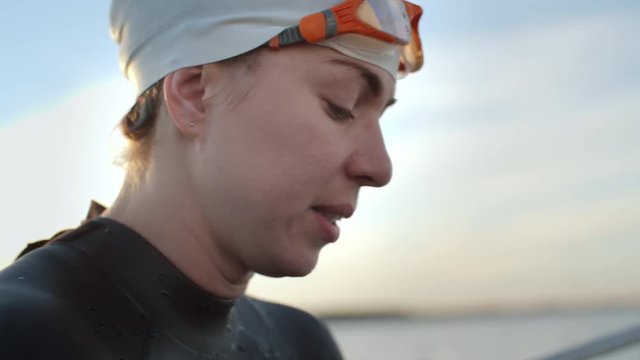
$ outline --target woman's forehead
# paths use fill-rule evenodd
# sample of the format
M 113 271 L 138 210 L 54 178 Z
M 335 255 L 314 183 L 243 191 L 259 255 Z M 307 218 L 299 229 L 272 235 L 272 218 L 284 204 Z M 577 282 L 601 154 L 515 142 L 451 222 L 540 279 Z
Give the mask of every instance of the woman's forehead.
M 345 86 L 354 83 L 365 86 L 368 92 L 375 97 L 393 98 L 395 92 L 396 80 L 384 69 L 361 60 L 343 54 L 335 50 L 321 46 L 304 44 L 276 51 L 266 51 L 265 57 L 268 63 L 263 70 L 268 72 L 271 65 L 288 72 L 295 72 L 304 79 L 325 83 L 335 82 L 336 85 Z

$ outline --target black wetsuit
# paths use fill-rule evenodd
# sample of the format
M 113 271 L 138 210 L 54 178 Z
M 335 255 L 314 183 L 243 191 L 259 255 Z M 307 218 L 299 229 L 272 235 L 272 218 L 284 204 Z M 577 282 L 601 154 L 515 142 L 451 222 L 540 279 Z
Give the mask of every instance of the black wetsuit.
M 15 360 L 103 360 L 262 359 L 342 359 L 340 352 L 328 331 L 316 318 L 299 310 L 246 297 L 233 301 L 216 298 L 195 285 L 142 237 L 120 223 L 104 218 L 98 218 L 25 255 L 0 273 L 0 359 Z

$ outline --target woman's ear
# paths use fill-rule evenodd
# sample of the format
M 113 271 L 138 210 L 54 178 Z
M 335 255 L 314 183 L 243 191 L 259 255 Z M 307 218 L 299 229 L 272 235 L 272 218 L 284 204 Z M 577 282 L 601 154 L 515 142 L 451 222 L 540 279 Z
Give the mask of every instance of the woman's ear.
M 205 110 L 203 102 L 203 98 L 205 91 L 204 81 L 202 81 L 203 73 L 203 66 L 196 66 L 177 70 L 165 77 L 163 90 L 167 110 L 177 129 L 185 135 L 194 135 L 198 133 L 198 128 L 202 126 L 202 122 L 205 117 Z

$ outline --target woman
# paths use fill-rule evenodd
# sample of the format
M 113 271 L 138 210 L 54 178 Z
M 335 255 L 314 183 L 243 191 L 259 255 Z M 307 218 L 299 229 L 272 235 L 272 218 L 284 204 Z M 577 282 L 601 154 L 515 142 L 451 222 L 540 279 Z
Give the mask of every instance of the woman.
M 339 239 L 338 220 L 352 216 L 361 186 L 382 187 L 390 181 L 391 165 L 377 120 L 393 102 L 396 74 L 418 70 L 422 62 L 416 28 L 421 9 L 407 2 L 390 0 L 337 2 L 333 0 L 207 1 L 113 0 L 111 16 L 112 35 L 120 47 L 122 69 L 138 90 L 139 98 L 120 126 L 131 141 L 126 157 L 127 178 L 118 198 L 108 210 L 99 210 L 79 228 L 55 237 L 0 273 L 0 353 L 12 359 L 248 359 L 271 358 L 294 359 L 338 359 L 342 357 L 330 334 L 318 320 L 299 310 L 246 297 L 244 293 L 253 272 L 271 276 L 304 276 L 313 270 L 322 247 Z

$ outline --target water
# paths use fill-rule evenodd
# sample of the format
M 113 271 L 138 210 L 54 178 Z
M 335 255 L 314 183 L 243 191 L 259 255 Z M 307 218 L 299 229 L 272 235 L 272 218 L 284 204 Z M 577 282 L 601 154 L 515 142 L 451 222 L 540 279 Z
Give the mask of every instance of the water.
M 581 312 L 566 312 L 520 315 L 455 318 L 441 320 L 392 318 L 388 319 L 365 319 L 329 320 L 328 323 L 347 360 L 520 360 L 540 358 L 611 332 L 624 329 L 640 323 L 640 309 L 634 310 L 616 310 Z M 598 360 L 640 360 L 640 344 L 636 344 L 617 353 L 594 358 Z

